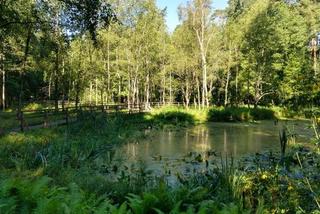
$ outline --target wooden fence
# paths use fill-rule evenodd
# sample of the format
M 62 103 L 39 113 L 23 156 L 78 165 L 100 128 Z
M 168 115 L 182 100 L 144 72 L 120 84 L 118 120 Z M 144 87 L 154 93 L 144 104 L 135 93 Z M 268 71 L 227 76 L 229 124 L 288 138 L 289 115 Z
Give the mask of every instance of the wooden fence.
M 54 109 L 32 110 L 22 111 L 17 114 L 17 119 L 19 123 L 19 128 L 14 128 L 13 131 L 22 131 L 44 127 L 45 128 L 52 126 L 63 125 L 68 124 L 77 120 L 82 113 L 86 112 L 95 114 L 99 113 L 103 113 L 107 114 L 114 113 L 118 112 L 131 114 L 132 113 L 136 113 L 149 111 L 153 107 L 160 107 L 164 105 L 163 103 L 151 103 L 148 105 L 142 103 L 138 105 L 119 104 L 97 105 L 91 105 L 75 107 L 70 107 Z M 175 105 L 180 106 L 180 103 L 173 103 L 169 105 Z

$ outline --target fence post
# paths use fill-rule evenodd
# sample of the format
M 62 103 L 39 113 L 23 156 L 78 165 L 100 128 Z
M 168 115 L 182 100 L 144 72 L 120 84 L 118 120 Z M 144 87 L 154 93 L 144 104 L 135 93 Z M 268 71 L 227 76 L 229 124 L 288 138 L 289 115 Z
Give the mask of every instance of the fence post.
M 69 113 L 68 109 L 70 108 L 66 107 L 68 108 L 65 108 L 65 121 L 68 126 L 69 123 Z
M 24 130 L 24 116 L 22 111 L 19 112 L 20 126 L 20 131 L 23 132 Z
M 76 111 L 77 116 L 77 120 L 81 119 L 79 118 L 82 117 L 82 106 L 80 106 L 77 110 L 76 108 L 77 113 Z
M 44 128 L 47 128 L 48 126 L 48 111 L 46 110 L 44 110 Z

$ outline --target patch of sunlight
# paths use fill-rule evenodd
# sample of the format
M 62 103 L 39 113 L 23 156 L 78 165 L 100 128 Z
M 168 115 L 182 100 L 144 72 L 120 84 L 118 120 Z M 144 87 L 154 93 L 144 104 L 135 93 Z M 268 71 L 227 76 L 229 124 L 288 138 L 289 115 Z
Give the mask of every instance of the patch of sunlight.
M 41 167 L 39 168 L 32 173 L 32 176 L 35 177 L 39 177 L 44 175 L 44 169 L 45 168 Z
M 53 132 L 52 130 L 40 130 L 42 131 L 38 131 L 26 133 L 22 133 L 12 132 L 6 135 L 1 138 L 1 143 L 4 144 L 16 144 L 33 143 L 48 144 L 50 140 L 58 137 L 58 134 Z

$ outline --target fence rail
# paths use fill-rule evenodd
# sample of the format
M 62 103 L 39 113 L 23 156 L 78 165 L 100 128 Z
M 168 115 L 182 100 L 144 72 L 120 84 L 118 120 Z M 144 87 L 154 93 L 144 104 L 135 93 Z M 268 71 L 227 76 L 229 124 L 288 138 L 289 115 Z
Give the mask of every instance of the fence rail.
M 146 104 L 145 103 L 135 104 L 127 105 L 129 104 L 118 104 L 96 105 L 83 105 L 76 107 L 75 106 L 55 109 L 28 110 L 25 110 L 17 113 L 14 120 L 16 121 L 11 124 L 11 127 L 4 128 L 4 131 L 24 131 L 32 129 L 40 128 L 44 128 L 61 125 L 65 125 L 78 120 L 79 116 L 85 112 L 92 113 L 92 114 L 103 113 L 107 114 L 120 112 L 129 114 L 136 113 L 146 112 L 150 110 L 155 107 L 161 107 L 167 104 L 161 103 L 152 103 Z M 170 103 L 170 105 L 180 106 L 180 103 Z M 1 126 L 0 128 L 0 134 L 1 132 Z

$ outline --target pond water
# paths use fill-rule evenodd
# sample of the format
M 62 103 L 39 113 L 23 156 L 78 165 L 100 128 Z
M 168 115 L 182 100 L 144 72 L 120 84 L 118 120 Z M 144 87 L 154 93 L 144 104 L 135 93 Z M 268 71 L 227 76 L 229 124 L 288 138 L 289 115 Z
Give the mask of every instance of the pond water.
M 142 140 L 126 144 L 116 149 L 115 157 L 125 163 L 135 164 L 142 163 L 145 168 L 161 172 L 165 168 L 181 168 L 182 165 L 194 168 L 195 165 L 204 166 L 205 160 L 209 160 L 210 156 L 221 157 L 227 156 L 237 158 L 250 154 L 261 153 L 267 151 L 276 152 L 280 150 L 279 136 L 279 132 L 285 125 L 288 129 L 290 134 L 294 134 L 296 138 L 296 142 L 307 142 L 312 136 L 312 131 L 309 121 L 281 121 L 277 124 L 272 121 L 265 121 L 258 123 L 209 123 L 188 128 L 182 128 L 174 131 L 166 130 L 146 130 L 148 137 Z

